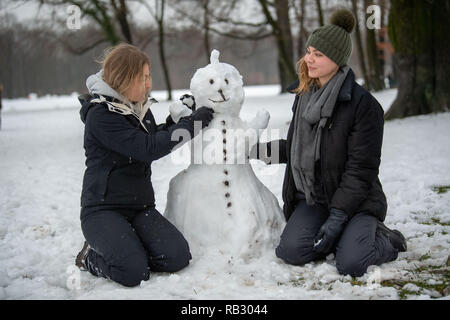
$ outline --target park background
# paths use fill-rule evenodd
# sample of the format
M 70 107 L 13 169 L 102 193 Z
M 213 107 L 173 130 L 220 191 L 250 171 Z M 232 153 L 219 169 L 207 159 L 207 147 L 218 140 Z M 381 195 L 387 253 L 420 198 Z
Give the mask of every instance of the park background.
M 2 118 L 0 139 L 0 299 L 125 299 L 448 299 L 449 266 L 450 180 L 450 85 L 450 21 L 450 1 L 362 0 L 343 1 L 323 0 L 229 0 L 132 0 L 72 0 L 5 0 L 0 3 L 0 71 Z M 302 267 L 287 266 L 270 254 L 248 265 L 238 261 L 221 265 L 210 259 L 200 259 L 178 274 L 155 274 L 138 288 L 130 290 L 84 273 L 78 276 L 71 266 L 83 240 L 79 224 L 79 201 L 84 163 L 82 144 L 83 127 L 78 115 L 78 94 L 86 93 L 85 78 L 99 70 L 99 63 L 105 49 L 120 42 L 133 43 L 151 56 L 154 95 L 161 102 L 151 108 L 160 123 L 166 118 L 170 101 L 189 91 L 189 82 L 196 69 L 208 64 L 210 51 L 215 48 L 221 51 L 221 61 L 235 65 L 244 77 L 246 96 L 241 117 L 247 120 L 263 107 L 272 114 L 268 129 L 279 129 L 285 136 L 291 116 L 292 95 L 285 92 L 286 86 L 296 79 L 295 63 L 305 52 L 304 45 L 311 31 L 327 22 L 332 12 L 341 6 L 351 10 L 359 20 L 353 36 L 353 52 L 349 64 L 354 70 L 360 83 L 373 93 L 384 108 L 386 121 L 380 175 L 389 203 L 387 225 L 405 233 L 409 249 L 394 262 L 373 268 L 361 279 L 337 275 L 332 257 L 324 263 L 312 263 Z M 173 165 L 169 156 L 153 164 L 153 178 L 159 211 L 164 212 L 169 181 L 188 164 Z M 281 205 L 281 189 L 284 167 L 270 168 L 254 161 L 253 167 L 258 177 L 277 197 Z

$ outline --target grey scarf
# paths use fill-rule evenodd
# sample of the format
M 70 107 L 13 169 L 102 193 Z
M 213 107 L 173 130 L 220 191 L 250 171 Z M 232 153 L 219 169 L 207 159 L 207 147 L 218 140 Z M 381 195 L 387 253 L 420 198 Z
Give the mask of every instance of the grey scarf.
M 293 138 L 291 148 L 291 167 L 294 180 L 297 190 L 304 193 L 308 205 L 315 204 L 315 174 L 315 164 L 320 158 L 320 149 L 322 134 L 322 130 L 333 112 L 339 92 L 346 77 L 350 69 L 348 66 L 343 66 L 322 88 L 313 87 L 305 94 L 299 96 L 298 103 L 294 117 L 294 127 Z

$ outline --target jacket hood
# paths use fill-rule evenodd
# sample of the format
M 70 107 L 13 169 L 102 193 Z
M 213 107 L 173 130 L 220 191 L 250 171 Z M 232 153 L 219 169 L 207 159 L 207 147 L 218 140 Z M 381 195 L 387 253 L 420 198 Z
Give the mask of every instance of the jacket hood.
M 86 85 L 89 91 L 89 94 L 85 94 L 78 97 L 81 104 L 80 115 L 82 122 L 85 123 L 90 106 L 94 103 L 105 103 L 109 111 L 121 114 L 122 115 L 133 115 L 138 119 L 144 129 L 148 132 L 147 128 L 142 122 L 145 115 L 149 109 L 151 104 L 158 102 L 153 98 L 147 97 L 146 101 L 134 104 L 130 102 L 127 98 L 123 96 L 109 86 L 103 79 L 103 70 L 100 70 L 99 72 L 88 77 L 86 81 Z
M 108 96 L 116 99 L 120 101 L 126 101 L 125 97 L 120 94 L 115 90 L 110 87 L 103 79 L 103 70 L 100 70 L 99 72 L 88 77 L 86 81 L 86 86 L 89 91 L 90 94 L 92 95 L 96 94 L 104 96 Z
M 87 115 L 90 105 L 90 101 L 93 97 L 91 95 L 87 94 L 83 94 L 78 97 L 78 99 L 80 102 L 81 103 L 80 116 L 82 122 L 85 123 Z
M 127 102 L 127 99 L 109 86 L 103 79 L 103 69 L 98 72 L 88 77 L 86 81 L 86 86 L 90 94 L 85 94 L 78 97 L 81 104 L 80 115 L 82 122 L 84 123 L 86 119 L 89 108 L 91 104 L 90 102 L 94 97 L 94 95 L 100 95 L 98 96 L 108 97 L 108 100 L 114 100 L 114 99 Z

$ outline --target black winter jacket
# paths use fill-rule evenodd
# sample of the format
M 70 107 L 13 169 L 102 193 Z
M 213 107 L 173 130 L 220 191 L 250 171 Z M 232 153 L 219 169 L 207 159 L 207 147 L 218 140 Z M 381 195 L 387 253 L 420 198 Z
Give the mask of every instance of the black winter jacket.
M 363 211 L 369 212 L 383 222 L 387 211 L 387 201 L 378 177 L 383 136 L 384 116 L 384 111 L 375 98 L 366 90 L 356 83 L 354 74 L 351 69 L 342 86 L 332 115 L 323 130 L 322 135 L 320 162 L 320 169 L 323 186 L 329 209 L 334 208 L 342 210 L 351 217 L 356 213 Z M 283 210 L 285 216 L 288 220 L 296 206 L 296 189 L 291 169 L 290 158 L 294 122 L 292 119 L 286 140 L 279 140 L 279 163 L 287 163 L 284 179 L 282 193 L 284 203 Z M 298 81 L 289 86 L 288 91 L 292 92 L 299 85 Z M 298 99 L 296 95 L 292 110 L 295 115 Z M 269 157 L 272 142 L 267 146 Z
M 177 129 L 186 129 L 193 137 L 193 120 L 189 118 L 183 118 L 176 124 L 168 117 L 168 123 L 157 126 L 150 110 L 148 110 L 142 122 L 146 125 L 147 132 L 142 126 L 137 118 L 132 115 L 124 115 L 110 111 L 105 103 L 91 103 L 91 100 L 99 96 L 83 95 L 79 97 L 82 107 L 80 111 L 81 120 L 85 123 L 84 142 L 86 161 L 86 168 L 83 181 L 81 200 L 81 207 L 101 205 L 137 206 L 155 206 L 154 192 L 151 181 L 151 162 L 167 155 L 181 140 L 171 142 L 171 133 Z M 104 96 L 109 101 L 121 102 L 113 98 Z

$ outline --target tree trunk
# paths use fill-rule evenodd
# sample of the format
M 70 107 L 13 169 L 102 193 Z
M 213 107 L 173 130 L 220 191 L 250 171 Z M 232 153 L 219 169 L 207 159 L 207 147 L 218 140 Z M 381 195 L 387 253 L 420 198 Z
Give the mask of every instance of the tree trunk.
M 352 8 L 355 19 L 355 34 L 358 56 L 358 58 L 361 71 L 364 81 L 364 87 L 369 90 L 371 89 L 371 84 L 368 75 L 367 71 L 365 58 L 362 41 L 361 34 L 359 26 L 358 11 L 358 7 L 357 0 L 352 0 Z
M 300 27 L 299 35 L 298 38 L 297 49 L 298 57 L 300 58 L 304 56 L 306 51 L 305 44 L 307 40 L 308 36 L 308 33 L 305 27 L 305 22 L 304 24 L 306 14 L 305 9 L 306 0 L 300 0 L 300 9 L 298 13 L 297 11 L 297 17 Z
M 165 0 L 161 0 L 161 6 L 158 20 L 159 42 L 159 51 L 161 63 L 164 75 L 166 86 L 166 87 L 168 94 L 168 101 L 172 100 L 172 91 L 170 78 L 167 64 L 166 59 L 164 44 L 165 37 L 164 30 L 164 18 L 165 4 Z
M 132 35 L 128 21 L 127 14 L 128 16 L 128 9 L 125 0 L 119 0 L 120 6 L 118 7 L 115 2 L 115 0 L 111 0 L 111 3 L 114 9 L 116 19 L 118 20 L 122 33 L 128 43 L 133 44 L 133 40 Z
M 107 9 L 102 2 L 101 4 L 98 0 L 91 0 L 97 11 L 88 10 L 84 8 L 77 4 L 81 10 L 83 12 L 93 17 L 101 27 L 105 33 L 106 36 L 112 45 L 116 45 L 120 42 L 120 38 L 117 34 L 112 23 L 110 18 L 107 12 Z M 98 13 L 102 16 L 100 17 L 96 14 Z
M 277 19 L 273 18 L 268 8 L 268 0 L 259 0 L 260 3 L 267 20 L 272 29 L 272 33 L 275 38 L 278 54 L 278 62 L 280 82 L 282 92 L 285 92 L 288 85 L 297 79 L 293 61 L 293 44 L 289 15 L 289 5 L 288 0 L 275 0 L 275 6 Z
M 320 26 L 323 26 L 325 23 L 323 13 L 321 2 L 321 0 L 316 0 L 316 3 L 318 12 L 319 22 Z
M 446 0 L 441 7 L 436 5 L 433 8 L 433 28 L 434 32 L 433 37 L 433 41 L 435 45 L 434 50 L 434 60 L 436 64 L 435 86 L 434 109 L 433 111 L 446 111 L 450 110 L 450 35 L 450 24 L 449 20 L 450 14 L 450 1 Z
M 395 49 L 395 59 L 399 84 L 397 98 L 386 114 L 386 119 L 400 118 L 434 112 L 447 111 L 449 107 L 450 96 L 449 75 L 450 70 L 448 52 L 450 48 L 448 35 L 450 31 L 448 18 L 450 4 L 448 0 L 430 2 L 417 0 L 392 0 L 389 18 L 389 33 L 390 39 Z
M 384 84 L 383 73 L 381 67 L 381 63 L 380 59 L 378 55 L 377 41 L 376 36 L 375 29 L 366 28 L 367 32 L 366 37 L 366 50 L 369 70 L 368 75 L 370 79 L 371 89 L 376 91 L 380 91 L 385 88 Z M 370 0 L 364 0 L 364 7 L 366 8 L 374 3 Z M 370 15 L 366 13 L 366 22 Z
M 389 0 L 379 0 L 378 2 L 381 9 L 381 28 L 383 32 L 382 35 L 383 35 L 383 39 L 379 39 L 381 43 L 382 42 L 386 42 L 386 28 L 387 22 L 386 24 L 387 9 L 387 2 L 389 2 Z M 385 79 L 386 57 L 386 53 L 387 52 L 383 51 L 385 55 L 380 61 L 380 67 L 383 73 L 383 84 L 385 88 L 386 86 L 384 80 Z
M 280 32 L 276 35 L 277 39 L 277 43 L 279 54 L 280 75 L 282 76 L 281 81 L 282 93 L 293 82 L 297 79 L 297 75 L 295 71 L 294 65 L 293 48 L 293 41 L 289 16 L 289 0 L 276 0 L 276 8 L 278 24 Z
M 203 5 L 204 13 L 204 46 L 206 55 L 207 63 L 210 63 L 210 55 L 211 51 L 209 37 L 209 14 L 208 10 L 209 0 L 203 0 L 202 5 Z
M 2 121 L 1 117 L 2 103 L 2 97 L 3 87 L 1 83 L 0 86 L 0 131 L 1 129 Z

